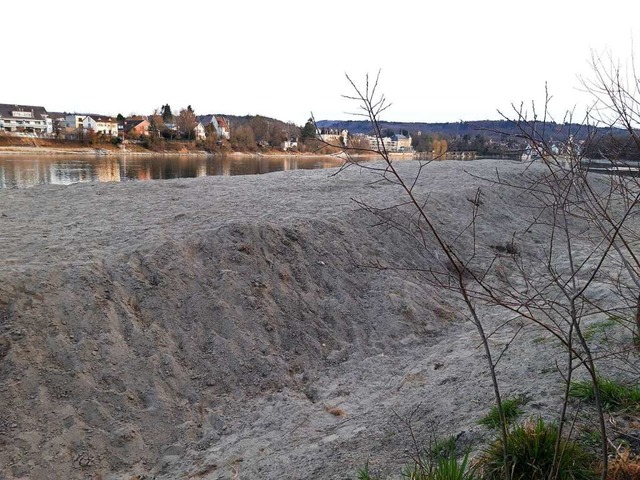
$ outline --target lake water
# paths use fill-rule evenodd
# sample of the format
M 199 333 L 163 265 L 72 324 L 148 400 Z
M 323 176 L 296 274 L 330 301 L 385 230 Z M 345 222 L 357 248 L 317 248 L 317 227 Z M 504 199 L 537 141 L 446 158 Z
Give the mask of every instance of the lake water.
M 338 167 L 343 163 L 340 159 L 328 157 L 240 157 L 170 156 L 141 155 L 137 156 L 39 156 L 14 155 L 0 157 L 0 188 L 26 188 L 43 184 L 66 185 L 81 182 L 99 182 L 185 178 L 218 175 L 243 175 L 262 174 L 279 171 L 301 169 L 316 169 Z

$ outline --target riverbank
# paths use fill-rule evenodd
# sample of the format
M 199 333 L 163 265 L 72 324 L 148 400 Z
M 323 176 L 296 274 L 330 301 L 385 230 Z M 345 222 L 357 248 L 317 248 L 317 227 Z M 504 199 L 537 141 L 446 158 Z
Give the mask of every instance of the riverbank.
M 124 144 L 102 143 L 95 145 L 85 145 L 77 141 L 49 139 L 40 139 L 21 137 L 0 136 L 0 156 L 5 155 L 90 156 L 190 156 L 203 156 L 220 157 L 224 156 L 239 157 L 293 157 L 305 158 L 327 156 L 327 157 L 344 156 L 337 147 L 333 153 L 319 153 L 312 151 L 303 152 L 295 150 L 284 151 L 279 149 L 262 148 L 255 151 L 235 151 L 226 143 L 210 152 L 198 147 L 196 142 L 164 141 L 165 149 L 157 150 L 145 148 L 140 143 L 130 142 Z M 357 154 L 356 158 L 375 158 L 377 154 Z M 404 158 L 412 156 L 412 154 L 399 153 L 390 155 Z
M 239 471 L 239 478 L 353 478 L 367 459 L 372 470 L 396 478 L 417 440 L 423 446 L 433 437 L 455 436 L 462 447 L 476 448 L 492 433 L 476 423 L 493 405 L 492 389 L 474 325 L 466 321 L 454 293 L 423 282 L 418 269 L 439 268 L 441 261 L 419 242 L 361 209 L 362 204 L 385 208 L 401 202 L 398 189 L 371 170 L 350 168 L 335 176 L 328 170 L 286 171 L 263 176 L 209 177 L 151 182 L 96 183 L 0 191 L 0 327 L 0 475 L 8 479 L 97 478 L 129 480 L 134 475 L 166 479 L 186 478 L 227 479 Z M 467 224 L 473 212 L 469 202 L 483 188 L 474 253 L 490 262 L 508 262 L 491 247 L 511 241 L 513 231 L 529 229 L 527 244 L 519 245 L 521 258 L 531 258 L 537 245 L 545 245 L 545 229 L 529 228 L 530 207 L 519 190 L 503 190 L 481 178 L 498 171 L 502 180 L 515 182 L 541 168 L 502 161 L 433 162 L 414 186 L 414 195 L 430 198 L 427 207 L 442 228 Z M 493 348 L 507 347 L 499 365 L 504 396 L 526 396 L 525 415 L 554 417 L 563 387 L 554 362 L 559 348 L 545 331 L 483 311 Z M 399 162 L 396 168 L 410 179 L 418 172 L 418 162 Z
M 167 155 L 224 156 L 241 156 L 245 157 L 264 156 L 285 156 L 290 157 L 333 156 L 340 153 L 337 149 L 335 153 L 317 153 L 313 152 L 285 151 L 278 149 L 261 148 L 255 151 L 235 151 L 226 143 L 209 151 L 202 149 L 196 142 L 178 141 L 163 141 L 164 149 L 144 148 L 142 144 L 134 142 L 128 142 L 124 144 L 116 144 L 108 142 L 89 145 L 77 141 L 50 139 L 41 139 L 21 137 L 0 136 L 0 155 L 61 155 L 108 156 L 141 155 L 158 156 Z
M 0 146 L 0 156 L 5 155 L 45 155 L 56 156 L 60 155 L 81 156 L 134 156 L 138 155 L 155 156 L 189 156 L 236 157 L 240 158 L 253 157 L 278 157 L 307 158 L 327 156 L 325 157 L 333 157 L 339 156 L 342 154 L 319 154 L 311 152 L 288 152 L 275 150 L 260 152 L 226 152 L 218 153 L 207 152 L 203 150 L 179 151 L 159 151 L 124 149 L 113 149 L 86 147 L 66 148 L 34 147 L 22 146 L 4 147 Z M 361 157 L 370 158 L 375 155 L 369 155 Z

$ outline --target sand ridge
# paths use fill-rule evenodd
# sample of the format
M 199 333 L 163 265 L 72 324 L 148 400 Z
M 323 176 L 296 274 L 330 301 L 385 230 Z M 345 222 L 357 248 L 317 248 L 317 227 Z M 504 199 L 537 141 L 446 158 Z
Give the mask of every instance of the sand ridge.
M 438 264 L 437 254 L 361 209 L 354 200 L 376 206 L 395 205 L 402 199 L 398 188 L 368 171 L 350 168 L 336 176 L 335 171 L 294 171 L 255 176 L 42 187 L 0 191 L 0 243 L 4 257 L 0 269 L 0 403 L 0 471 L 5 478 L 167 478 L 230 478 L 234 470 L 243 478 L 352 478 L 366 459 L 389 473 L 398 472 L 412 444 L 400 419 L 410 417 L 426 441 L 431 432 L 454 434 L 470 444 L 485 433 L 475 422 L 493 400 L 477 335 L 449 294 L 404 271 L 370 268 L 376 258 L 408 268 Z M 471 217 L 470 200 L 481 185 L 485 206 L 479 233 L 484 248 L 503 243 L 529 220 L 526 202 L 477 177 L 500 169 L 501 175 L 516 179 L 525 167 L 517 163 L 490 161 L 432 163 L 416 190 L 430 196 L 429 208 L 443 230 L 453 231 Z M 521 349 L 508 352 L 502 374 L 508 393 L 532 395 L 529 412 L 545 414 L 558 402 L 561 386 L 545 352 L 557 347 L 540 340 L 540 332 L 524 329 Z M 492 338 L 496 345 L 507 344 L 516 324 Z M 406 176 L 416 174 L 416 162 L 400 162 L 399 167 Z M 345 416 L 329 413 L 336 406 Z

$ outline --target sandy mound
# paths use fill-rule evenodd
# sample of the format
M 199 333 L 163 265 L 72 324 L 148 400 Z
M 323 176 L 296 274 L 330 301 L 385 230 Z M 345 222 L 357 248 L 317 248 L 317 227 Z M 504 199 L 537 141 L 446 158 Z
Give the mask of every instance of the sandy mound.
M 4 258 L 0 274 L 0 466 L 4 478 L 130 478 L 135 474 L 172 478 L 229 478 L 235 469 L 244 478 L 346 478 L 370 456 L 371 463 L 397 472 L 412 444 L 402 420 L 411 415 L 423 441 L 435 430 L 473 440 L 480 430 L 475 421 L 493 399 L 473 326 L 463 321 L 448 294 L 421 282 L 417 275 L 369 267 L 376 258 L 411 268 L 433 265 L 439 261 L 418 242 L 359 209 L 352 199 L 382 206 L 398 203 L 398 188 L 356 169 L 331 177 L 324 171 L 292 171 L 257 177 L 220 177 L 144 183 L 80 185 L 0 192 L 0 241 Z M 500 166 L 501 174 L 518 178 L 522 165 L 485 161 L 434 165 L 419 187 L 432 193 L 430 207 L 445 229 L 456 227 L 470 216 L 469 200 L 483 184 L 487 216 L 481 236 L 484 248 L 504 243 L 525 221 L 525 205 L 464 172 L 469 169 L 478 174 Z M 541 349 L 554 348 L 540 341 L 540 333 L 524 331 L 523 342 L 529 349 L 510 353 L 503 374 L 509 391 L 537 396 L 528 408 L 541 412 L 557 401 L 559 382 Z M 509 329 L 492 339 L 498 345 L 509 342 Z M 518 381 L 524 376 L 536 376 L 536 386 Z M 410 175 L 416 168 L 410 161 L 401 167 Z

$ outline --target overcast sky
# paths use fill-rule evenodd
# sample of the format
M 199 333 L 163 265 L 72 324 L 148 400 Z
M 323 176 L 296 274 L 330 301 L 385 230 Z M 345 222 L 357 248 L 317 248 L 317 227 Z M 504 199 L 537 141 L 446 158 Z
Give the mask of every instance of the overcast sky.
M 0 75 L 0 102 L 44 106 L 51 111 L 71 111 L 110 114 L 148 114 L 168 102 L 174 112 L 190 104 L 197 113 L 260 114 L 303 125 L 312 111 L 316 119 L 348 119 L 357 106 L 341 97 L 351 93 L 345 73 L 361 84 L 365 74 L 381 72 L 380 89 L 393 104 L 383 119 L 405 121 L 456 121 L 500 118 L 496 110 L 509 110 L 510 104 L 543 99 L 545 81 L 554 97 L 551 106 L 557 117 L 566 109 L 583 106 L 589 99 L 580 89 L 579 76 L 588 77 L 590 53 L 610 50 L 615 57 L 627 62 L 634 42 L 640 49 L 640 2 L 635 0 L 473 1 L 339 1 L 237 0 L 160 2 L 144 0 L 78 1 L 31 0 L 2 2 L 0 31 L 3 39 Z

